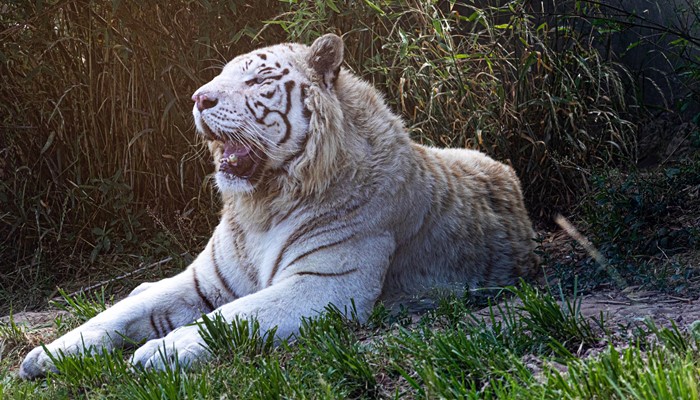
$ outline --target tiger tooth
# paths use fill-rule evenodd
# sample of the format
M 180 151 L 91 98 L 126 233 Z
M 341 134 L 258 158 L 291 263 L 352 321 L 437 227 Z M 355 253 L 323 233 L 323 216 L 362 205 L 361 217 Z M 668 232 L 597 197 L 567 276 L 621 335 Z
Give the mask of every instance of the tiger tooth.
M 238 158 L 239 157 L 234 154 L 232 154 L 227 157 L 223 157 L 219 160 L 221 164 L 226 163 L 230 163 L 235 165 L 237 162 Z

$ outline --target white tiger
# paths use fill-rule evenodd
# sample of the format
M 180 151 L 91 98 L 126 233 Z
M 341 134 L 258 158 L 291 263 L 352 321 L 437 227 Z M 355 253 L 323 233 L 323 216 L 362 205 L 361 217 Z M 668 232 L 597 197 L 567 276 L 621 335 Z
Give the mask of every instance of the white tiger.
M 209 355 L 196 325 L 190 324 L 205 314 L 220 314 L 227 320 L 256 317 L 264 332 L 276 326 L 278 338 L 286 338 L 298 331 L 303 317 L 314 316 L 331 303 L 343 310 L 354 302 L 359 318 L 366 318 L 376 302 L 405 298 L 431 288 L 507 285 L 534 270 L 533 231 L 522 200 L 519 182 L 512 169 L 474 150 L 441 150 L 412 143 L 400 118 L 393 114 L 375 89 L 340 66 L 343 60 L 343 40 L 330 34 L 319 38 L 309 47 L 298 44 L 279 44 L 236 57 L 222 69 L 221 74 L 195 92 L 193 113 L 197 130 L 206 140 L 216 163 L 216 182 L 224 203 L 221 219 L 205 249 L 184 272 L 164 280 L 139 286 L 125 299 L 45 347 L 51 353 L 77 354 L 91 347 L 112 348 L 125 345 L 125 340 L 149 340 L 135 351 L 131 361 L 147 368 L 162 368 L 177 361 L 181 366 L 205 360 Z M 45 351 L 39 346 L 29 353 L 19 369 L 22 378 L 36 378 L 55 368 Z

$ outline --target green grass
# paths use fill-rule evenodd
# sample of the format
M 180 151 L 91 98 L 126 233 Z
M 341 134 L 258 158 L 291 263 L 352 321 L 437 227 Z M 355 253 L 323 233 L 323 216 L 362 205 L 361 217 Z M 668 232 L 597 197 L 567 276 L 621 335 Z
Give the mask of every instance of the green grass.
M 97 349 L 88 355 L 57 358 L 59 373 L 37 382 L 20 381 L 8 368 L 20 359 L 16 353 L 0 361 L 0 397 L 16 399 L 102 398 L 107 399 L 210 399 L 230 398 L 253 399 L 286 398 L 461 398 L 507 399 L 524 398 L 561 399 L 601 398 L 610 399 L 697 399 L 700 386 L 700 341 L 696 332 L 687 332 L 675 326 L 660 327 L 649 321 L 639 325 L 636 334 L 625 342 L 576 313 L 577 298 L 556 298 L 551 294 L 524 284 L 517 288 L 509 288 L 501 302 L 484 317 L 477 317 L 468 298 L 448 298 L 441 300 L 440 305 L 416 321 L 396 317 L 379 306 L 365 325 L 331 307 L 321 317 L 305 320 L 297 340 L 273 346 L 271 335 L 261 335 L 256 321 L 239 320 L 230 325 L 219 318 L 208 319 L 201 327 L 207 332 L 207 344 L 215 355 L 211 362 L 194 371 L 183 371 L 177 367 L 163 371 L 132 370 L 127 362 L 129 352 L 106 353 Z M 0 329 L 0 340 L 26 340 L 17 331 L 23 329 L 11 326 Z M 581 346 L 594 346 L 597 354 L 581 359 L 571 349 L 581 350 Z

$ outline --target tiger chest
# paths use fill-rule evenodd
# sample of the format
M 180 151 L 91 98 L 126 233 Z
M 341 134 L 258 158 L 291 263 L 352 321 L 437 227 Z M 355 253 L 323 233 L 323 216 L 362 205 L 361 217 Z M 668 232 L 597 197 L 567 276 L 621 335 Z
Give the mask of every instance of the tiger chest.
M 212 243 L 212 247 L 215 257 L 223 264 L 226 271 L 237 278 L 242 278 L 250 284 L 253 292 L 259 290 L 270 285 L 275 275 L 280 272 L 283 260 L 281 256 L 289 245 L 289 239 L 297 229 L 297 225 L 293 219 L 286 223 L 273 226 L 269 230 L 250 229 L 239 223 L 223 223 L 216 229 Z

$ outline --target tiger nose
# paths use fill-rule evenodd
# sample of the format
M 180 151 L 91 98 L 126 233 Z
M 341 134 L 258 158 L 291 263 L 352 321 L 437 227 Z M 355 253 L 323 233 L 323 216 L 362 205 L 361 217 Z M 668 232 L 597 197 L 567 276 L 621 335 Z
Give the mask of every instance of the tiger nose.
M 218 102 L 218 100 L 215 96 L 210 93 L 204 93 L 200 94 L 194 94 L 191 99 L 196 103 L 197 108 L 200 112 L 206 109 L 212 108 L 216 106 Z

